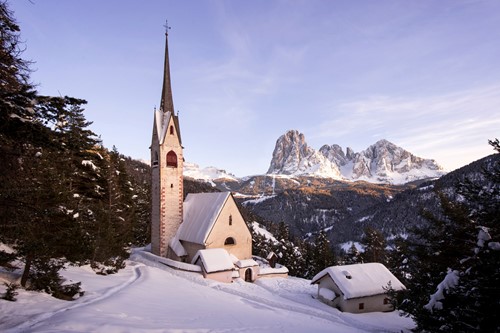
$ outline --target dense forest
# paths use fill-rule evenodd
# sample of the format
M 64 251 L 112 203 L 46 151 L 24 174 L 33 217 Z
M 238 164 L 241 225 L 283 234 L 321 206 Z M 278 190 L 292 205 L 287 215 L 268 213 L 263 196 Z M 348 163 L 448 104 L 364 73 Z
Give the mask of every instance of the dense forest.
M 122 267 L 128 255 L 127 250 L 131 245 L 143 245 L 148 242 L 149 206 L 148 166 L 122 156 L 114 146 L 111 150 L 104 148 L 96 133 L 89 129 L 91 122 L 86 119 L 84 113 L 85 100 L 67 96 L 63 97 L 41 96 L 30 81 L 30 62 L 21 58 L 25 46 L 21 43 L 20 30 L 6 2 L 1 2 L 0 7 L 0 32 L 1 36 L 0 65 L 0 242 L 12 246 L 14 253 L 0 252 L 0 264 L 7 265 L 14 259 L 20 259 L 24 264 L 21 286 L 36 290 L 42 290 L 61 298 L 70 298 L 81 290 L 79 284 L 63 285 L 58 272 L 65 264 L 80 264 L 89 263 L 95 271 L 101 274 L 109 274 Z

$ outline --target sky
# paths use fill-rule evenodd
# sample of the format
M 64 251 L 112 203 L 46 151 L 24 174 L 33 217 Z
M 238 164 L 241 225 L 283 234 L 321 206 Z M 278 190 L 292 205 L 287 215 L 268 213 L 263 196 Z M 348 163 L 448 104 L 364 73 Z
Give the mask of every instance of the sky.
M 57 0 L 10 0 L 10 6 L 19 24 L 26 47 L 23 58 L 34 61 L 32 79 L 41 94 L 73 96 L 87 100 L 86 119 L 93 122 L 91 129 L 101 136 L 105 147 L 116 146 L 122 154 L 138 159 L 149 160 L 154 107 L 159 107 L 162 85 L 166 19 L 169 26 L 169 50 L 174 107 L 179 113 L 185 160 L 203 167 L 215 166 L 240 177 L 264 173 L 268 170 L 276 140 L 288 130 L 295 129 L 304 134 L 308 145 L 316 149 L 325 144 L 351 148 L 358 153 L 381 139 L 386 139 L 420 157 L 434 159 L 449 172 L 494 152 L 487 140 L 500 137 L 500 1 L 492 0 L 382 0 L 378 1 L 274 0 L 233 1 L 227 0 L 153 0 L 143 1 L 121 0 L 91 0 L 79 1 Z

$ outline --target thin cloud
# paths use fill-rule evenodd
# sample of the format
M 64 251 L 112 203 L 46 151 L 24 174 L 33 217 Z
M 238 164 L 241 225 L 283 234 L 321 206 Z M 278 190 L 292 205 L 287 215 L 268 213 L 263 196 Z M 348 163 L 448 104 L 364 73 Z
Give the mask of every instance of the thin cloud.
M 461 163 L 457 157 L 448 167 L 455 167 L 469 162 L 474 158 L 483 157 L 489 150 L 486 142 L 497 134 L 500 124 L 500 84 L 473 89 L 428 97 L 403 97 L 381 96 L 369 97 L 359 100 L 341 103 L 336 106 L 330 105 L 336 109 L 317 127 L 308 131 L 315 134 L 310 137 L 316 141 L 321 140 L 325 143 L 350 142 L 361 142 L 367 146 L 373 138 L 386 138 L 411 151 L 422 155 L 437 158 L 444 154 L 462 157 Z M 484 149 L 477 149 L 481 142 L 484 142 Z M 466 156 L 474 150 L 478 153 L 473 156 Z

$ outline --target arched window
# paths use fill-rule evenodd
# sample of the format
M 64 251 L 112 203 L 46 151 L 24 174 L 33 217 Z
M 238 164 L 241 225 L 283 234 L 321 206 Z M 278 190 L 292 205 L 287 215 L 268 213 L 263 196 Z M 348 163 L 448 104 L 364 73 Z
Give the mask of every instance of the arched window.
M 172 124 L 170 127 L 170 134 L 173 135 L 174 133 L 174 128 Z
M 224 243 L 224 245 L 235 245 L 235 240 L 233 239 L 235 238 L 230 237 L 226 238 L 226 239 Z
M 177 157 L 176 153 L 173 151 L 169 151 L 167 154 L 167 167 L 174 167 L 176 168 L 178 166 Z

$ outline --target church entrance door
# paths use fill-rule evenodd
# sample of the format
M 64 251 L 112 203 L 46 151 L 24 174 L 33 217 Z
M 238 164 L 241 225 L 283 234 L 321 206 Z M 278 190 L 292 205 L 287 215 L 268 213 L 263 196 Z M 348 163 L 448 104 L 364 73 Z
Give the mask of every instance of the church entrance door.
M 245 272 L 245 281 L 248 282 L 252 282 L 252 270 L 251 268 L 247 268 Z

